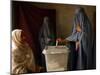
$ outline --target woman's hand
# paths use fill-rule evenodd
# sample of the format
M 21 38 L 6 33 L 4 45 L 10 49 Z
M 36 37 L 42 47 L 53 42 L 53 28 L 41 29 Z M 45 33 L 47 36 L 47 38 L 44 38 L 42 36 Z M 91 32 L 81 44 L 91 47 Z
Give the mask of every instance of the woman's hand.
M 62 42 L 62 39 L 61 38 L 57 38 L 56 41 L 61 42 Z
M 76 43 L 76 51 L 79 50 L 80 44 L 78 40 Z
M 65 39 L 57 38 L 56 42 L 57 40 L 58 42 L 59 43 L 65 45 L 69 42 L 69 41 Z
M 77 25 L 76 30 L 77 32 L 81 32 L 82 31 L 80 25 Z

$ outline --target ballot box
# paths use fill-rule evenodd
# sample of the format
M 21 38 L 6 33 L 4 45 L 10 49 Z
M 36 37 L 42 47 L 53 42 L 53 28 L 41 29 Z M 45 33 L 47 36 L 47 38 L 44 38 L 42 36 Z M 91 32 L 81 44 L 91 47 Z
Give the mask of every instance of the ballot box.
M 45 59 L 47 72 L 60 71 L 66 71 L 67 69 L 68 60 L 69 52 L 70 52 L 68 48 L 65 46 L 49 46 L 45 49 L 44 49 L 42 53 L 45 55 Z

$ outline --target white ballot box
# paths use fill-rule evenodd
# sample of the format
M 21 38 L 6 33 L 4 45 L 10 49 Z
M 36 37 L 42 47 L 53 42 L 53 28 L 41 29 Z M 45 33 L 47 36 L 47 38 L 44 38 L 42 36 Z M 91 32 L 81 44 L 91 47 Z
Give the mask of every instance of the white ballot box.
M 58 71 L 66 71 L 67 69 L 68 57 L 69 53 L 69 49 L 65 46 L 48 46 L 46 50 L 45 48 L 43 51 L 44 56 L 45 54 L 46 66 L 47 72 Z

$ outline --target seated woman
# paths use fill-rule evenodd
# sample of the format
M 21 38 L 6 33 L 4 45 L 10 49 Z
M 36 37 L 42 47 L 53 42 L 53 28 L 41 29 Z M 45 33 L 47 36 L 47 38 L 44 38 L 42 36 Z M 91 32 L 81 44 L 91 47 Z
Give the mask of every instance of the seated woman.
M 23 31 L 20 29 L 16 29 L 12 31 L 12 65 L 11 70 L 12 74 L 22 74 L 29 73 L 38 72 L 41 68 L 42 67 L 37 67 L 36 65 L 34 56 L 32 50 L 29 46 L 27 42 L 26 43 L 26 38 Z

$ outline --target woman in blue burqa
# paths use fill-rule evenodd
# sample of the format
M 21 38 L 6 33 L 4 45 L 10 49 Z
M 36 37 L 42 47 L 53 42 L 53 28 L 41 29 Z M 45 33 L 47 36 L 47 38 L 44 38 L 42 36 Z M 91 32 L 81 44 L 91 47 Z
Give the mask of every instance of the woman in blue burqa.
M 75 46 L 76 44 L 75 49 L 76 53 L 77 51 L 77 56 L 76 61 L 77 59 L 76 64 L 76 70 L 91 69 L 92 63 L 92 47 L 93 43 L 92 30 L 92 26 L 88 18 L 88 17 L 85 12 L 83 8 L 81 8 L 81 7 L 77 9 L 75 14 L 73 27 L 73 31 L 71 35 L 72 36 L 70 36 L 67 38 L 65 39 L 71 41 L 75 41 Z
M 38 37 L 39 41 L 39 46 L 41 53 L 40 52 L 42 60 L 41 61 L 41 66 L 45 68 L 46 71 L 46 67 L 45 58 L 42 52 L 46 47 L 47 49 L 47 46 L 49 42 L 50 38 L 49 40 L 50 31 L 49 24 L 49 20 L 48 16 L 45 16 L 43 19 L 43 24 L 40 29 L 39 34 L 39 39 Z
M 71 70 L 78 70 L 91 69 L 92 67 L 92 49 L 93 45 L 92 47 L 93 43 L 92 30 L 92 26 L 88 18 L 88 17 L 85 12 L 83 8 L 82 7 L 78 7 L 80 8 L 76 9 L 75 14 L 73 26 L 73 30 L 71 35 L 67 38 L 66 39 L 66 40 L 75 42 L 75 49 L 74 50 L 76 51 L 73 51 L 77 54 L 71 56 L 75 56 L 74 59 L 75 60 L 73 65 L 70 65 L 75 68 Z M 72 58 L 71 60 L 73 60 Z

